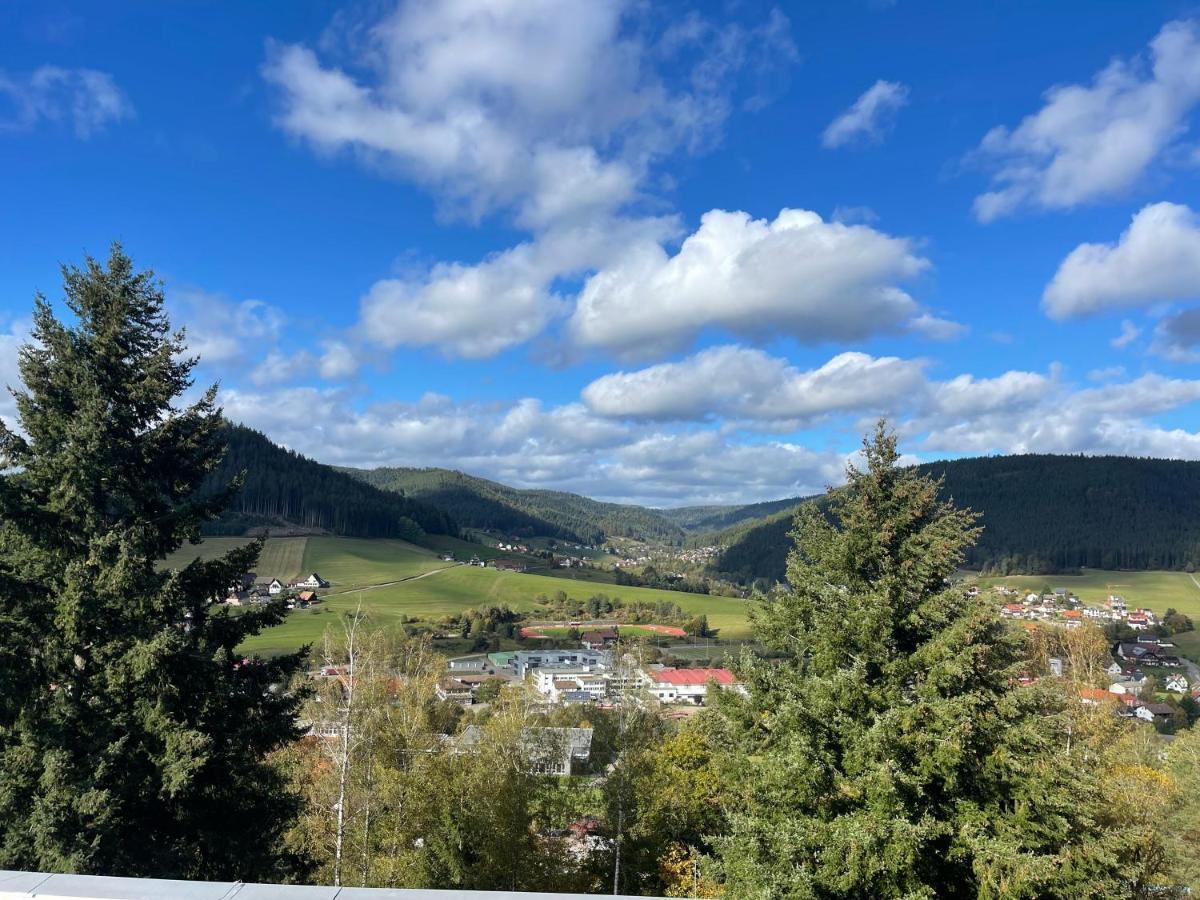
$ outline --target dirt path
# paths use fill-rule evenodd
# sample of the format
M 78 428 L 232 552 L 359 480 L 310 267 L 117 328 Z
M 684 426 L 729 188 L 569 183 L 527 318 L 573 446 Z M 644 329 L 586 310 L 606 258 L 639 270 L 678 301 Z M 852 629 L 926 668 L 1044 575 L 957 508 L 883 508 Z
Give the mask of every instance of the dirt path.
M 451 566 L 447 566 L 422 573 L 391 581 L 335 592 L 331 592 L 326 595 L 330 597 L 337 596 L 344 596 L 390 586 L 421 579 L 447 570 L 455 567 Z

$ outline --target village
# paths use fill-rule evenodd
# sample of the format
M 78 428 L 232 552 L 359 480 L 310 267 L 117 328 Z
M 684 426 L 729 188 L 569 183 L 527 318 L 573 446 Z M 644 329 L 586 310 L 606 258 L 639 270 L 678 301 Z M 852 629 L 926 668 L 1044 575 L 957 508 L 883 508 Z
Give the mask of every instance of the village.
M 1085 605 L 1077 595 L 1062 587 L 1045 592 L 1020 592 L 1000 585 L 992 589 L 1001 597 L 1000 615 L 1027 628 L 1046 626 L 1074 630 L 1090 625 L 1104 628 L 1110 640 L 1110 659 L 1096 684 L 1079 688 L 1080 701 L 1087 706 L 1108 706 L 1117 718 L 1154 725 L 1168 735 L 1177 726 L 1186 724 L 1200 699 L 1200 671 L 1195 664 L 1179 655 L 1164 622 L 1149 608 L 1133 607 L 1120 595 L 1109 594 L 1101 605 Z M 1065 674 L 1063 660 L 1052 656 L 1049 660 L 1050 676 L 1062 678 Z M 966 592 L 977 597 L 980 588 L 971 585 Z M 1159 694 L 1173 698 L 1173 702 L 1160 702 Z M 1026 675 L 1021 683 L 1031 683 L 1033 679 Z

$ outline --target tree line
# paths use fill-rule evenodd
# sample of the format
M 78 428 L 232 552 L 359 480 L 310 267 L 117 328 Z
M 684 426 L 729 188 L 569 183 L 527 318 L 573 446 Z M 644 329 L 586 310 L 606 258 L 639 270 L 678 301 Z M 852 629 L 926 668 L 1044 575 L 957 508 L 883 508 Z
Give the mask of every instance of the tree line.
M 956 460 L 920 465 L 916 471 L 942 479 L 941 496 L 978 512 L 985 529 L 978 542 L 963 553 L 966 566 L 997 574 L 1044 574 L 1072 572 L 1081 568 L 1148 570 L 1158 569 L 1195 570 L 1200 561 L 1200 463 L 1174 460 L 1029 454 Z M 748 583 L 760 578 L 769 583 L 784 578 L 788 540 L 798 506 L 755 521 L 744 522 L 716 534 L 691 540 L 723 544 L 725 548 L 713 565 L 714 571 Z M 822 506 L 824 499 L 810 501 Z
M 449 513 L 431 504 L 393 492 L 381 490 L 275 444 L 259 432 L 240 425 L 226 424 L 222 430 L 226 453 L 201 486 L 201 493 L 216 493 L 235 478 L 242 477 L 241 488 L 221 517 L 203 529 L 210 534 L 244 534 L 251 528 L 294 526 L 317 529 L 339 535 L 374 538 L 398 538 L 418 542 L 427 534 L 458 535 L 457 524 Z
M 683 539 L 684 531 L 655 511 L 636 506 L 603 502 L 567 492 L 518 489 L 456 471 L 434 468 L 425 469 L 385 467 L 370 470 L 346 469 L 341 470 L 376 487 L 418 498 L 448 512 L 462 527 L 494 531 L 516 537 L 546 536 L 583 544 L 599 544 L 609 537 L 626 537 L 642 540 L 677 542 Z

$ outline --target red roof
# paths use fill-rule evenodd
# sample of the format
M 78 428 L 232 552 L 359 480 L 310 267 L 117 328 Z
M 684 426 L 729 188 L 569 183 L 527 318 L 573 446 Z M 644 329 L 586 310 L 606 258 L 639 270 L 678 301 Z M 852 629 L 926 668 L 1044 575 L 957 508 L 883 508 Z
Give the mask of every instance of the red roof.
M 712 679 L 723 685 L 730 685 L 735 683 L 735 678 L 732 672 L 724 668 L 694 668 L 682 669 L 666 667 L 651 674 L 656 683 L 665 683 L 675 685 L 703 685 Z

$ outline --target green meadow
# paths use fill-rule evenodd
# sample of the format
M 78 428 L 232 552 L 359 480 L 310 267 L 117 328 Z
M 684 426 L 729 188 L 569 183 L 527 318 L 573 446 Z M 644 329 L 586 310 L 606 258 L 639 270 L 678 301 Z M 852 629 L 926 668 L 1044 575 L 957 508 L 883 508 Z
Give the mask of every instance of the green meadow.
M 1200 576 L 1193 580 L 1193 576 L 1185 572 L 1159 571 L 1138 572 L 1101 570 L 1085 570 L 1079 575 L 1064 575 L 981 577 L 975 579 L 982 589 L 1000 584 L 1025 591 L 1040 591 L 1062 587 L 1070 590 L 1088 604 L 1101 603 L 1110 593 L 1121 596 L 1133 607 L 1139 606 L 1151 609 L 1161 615 L 1170 606 L 1200 622 Z
M 268 539 L 264 547 L 255 570 L 259 575 L 279 578 L 285 581 L 301 575 L 305 564 L 308 542 L 314 539 L 307 537 L 282 537 Z M 252 539 L 244 537 L 206 537 L 200 544 L 194 545 L 187 544 L 165 559 L 164 567 L 178 569 L 197 558 L 208 560 L 216 558 L 233 549 L 250 543 Z
M 315 536 L 304 538 L 270 538 L 256 571 L 285 578 L 315 571 L 331 584 L 322 594 L 325 601 L 313 609 L 292 611 L 283 624 L 245 642 L 245 651 L 266 654 L 285 652 L 302 645 L 319 641 L 327 625 L 338 622 L 339 614 L 361 605 L 376 625 L 398 624 L 402 616 L 427 622 L 486 603 L 507 605 L 518 610 L 533 610 L 538 594 L 550 596 L 559 590 L 581 600 L 600 590 L 626 601 L 671 601 L 692 615 L 704 614 L 723 640 L 748 638 L 745 600 L 642 588 L 590 584 L 547 575 L 521 574 L 443 562 L 438 553 L 449 548 L 467 557 L 478 548 L 465 542 L 437 541 L 437 551 L 395 540 L 376 540 Z M 180 566 L 196 557 L 209 558 L 248 541 L 246 538 L 212 538 L 172 555 L 165 564 Z

